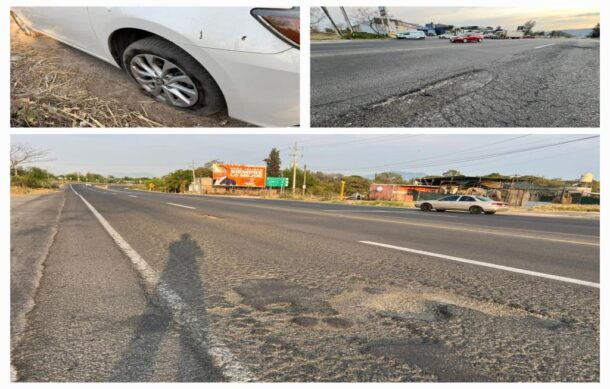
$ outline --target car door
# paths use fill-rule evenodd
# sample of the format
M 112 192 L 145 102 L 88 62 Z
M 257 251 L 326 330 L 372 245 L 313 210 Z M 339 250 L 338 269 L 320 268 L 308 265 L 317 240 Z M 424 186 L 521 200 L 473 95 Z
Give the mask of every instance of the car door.
M 88 7 L 24 7 L 18 9 L 19 14 L 24 16 L 24 19 L 30 23 L 34 29 L 42 32 L 64 42 L 77 47 L 87 52 L 98 55 L 102 52 L 100 44 L 90 23 Z
M 460 196 L 456 195 L 450 195 L 452 196 L 447 196 L 440 199 L 436 202 L 435 207 L 437 209 L 449 210 L 453 210 L 456 209 L 456 203 Z
M 476 199 L 474 197 L 470 196 L 461 196 L 457 202 L 456 203 L 456 207 L 457 209 L 466 211 L 469 210 L 472 205 L 476 203 Z

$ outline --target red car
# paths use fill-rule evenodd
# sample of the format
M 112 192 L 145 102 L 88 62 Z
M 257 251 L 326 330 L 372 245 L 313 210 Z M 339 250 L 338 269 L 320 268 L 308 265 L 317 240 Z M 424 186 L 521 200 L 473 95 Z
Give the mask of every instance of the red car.
M 466 34 L 458 35 L 450 37 L 450 41 L 453 43 L 468 43 L 475 42 L 477 43 L 483 41 L 484 39 L 483 35 L 471 33 Z

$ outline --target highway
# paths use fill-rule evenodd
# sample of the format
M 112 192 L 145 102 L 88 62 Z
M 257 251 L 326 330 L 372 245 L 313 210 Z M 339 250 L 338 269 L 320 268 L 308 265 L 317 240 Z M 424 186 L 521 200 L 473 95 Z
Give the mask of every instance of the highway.
M 311 43 L 311 125 L 317 127 L 599 127 L 599 41 L 580 39 L 552 39 L 486 40 L 480 43 L 453 44 L 446 40 L 428 38 L 423 41 L 384 40 Z
M 12 327 L 12 363 L 20 381 L 599 381 L 599 220 L 572 218 L 552 218 L 506 215 L 483 216 L 460 213 L 423 213 L 415 210 L 217 196 L 194 196 L 138 191 L 120 187 L 100 188 L 75 184 L 62 192 L 30 200 L 12 210 L 11 293 L 22 297 L 14 303 L 17 314 L 26 294 L 33 294 L 25 325 Z M 45 260 L 34 262 L 43 276 L 35 283 L 36 272 L 18 271 L 32 234 L 52 237 L 50 247 L 35 248 Z M 29 228 L 36 223 L 47 223 L 51 228 Z

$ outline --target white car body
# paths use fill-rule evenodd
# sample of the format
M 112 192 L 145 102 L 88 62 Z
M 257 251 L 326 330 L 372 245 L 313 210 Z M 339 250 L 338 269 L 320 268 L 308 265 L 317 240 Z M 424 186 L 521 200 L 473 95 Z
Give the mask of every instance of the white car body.
M 490 214 L 507 211 L 509 208 L 506 203 L 499 201 L 495 201 L 484 196 L 474 195 L 449 195 L 436 200 L 428 200 L 415 202 L 415 206 L 425 211 L 433 210 L 442 211 L 450 210 L 471 212 L 472 213 L 480 213 L 482 212 Z M 479 207 L 480 211 L 475 208 Z
M 143 30 L 166 39 L 191 55 L 210 73 L 222 91 L 231 117 L 261 126 L 291 126 L 299 124 L 299 49 L 279 38 L 250 14 L 252 8 L 242 7 L 13 7 L 13 11 L 35 31 L 42 33 L 119 67 L 119 62 L 112 53 L 111 38 L 115 32 L 124 29 Z
M 410 30 L 406 31 L 396 33 L 396 38 L 399 39 L 411 39 L 416 40 L 421 39 L 425 39 L 426 35 L 424 32 L 415 30 Z
M 446 33 L 444 34 L 438 35 L 438 38 L 441 39 L 449 39 L 454 35 L 452 34 Z

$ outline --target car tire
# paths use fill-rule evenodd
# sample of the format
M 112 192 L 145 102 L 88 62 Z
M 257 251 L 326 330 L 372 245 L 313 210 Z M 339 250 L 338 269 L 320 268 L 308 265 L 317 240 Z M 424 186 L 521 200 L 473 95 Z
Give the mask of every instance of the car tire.
M 162 38 L 153 36 L 136 41 L 130 44 L 123 53 L 122 60 L 123 66 L 129 77 L 138 84 L 144 93 L 158 101 L 163 102 L 175 108 L 196 112 L 202 115 L 211 115 L 224 109 L 226 105 L 223 94 L 218 85 L 206 69 L 189 54 L 174 44 Z M 169 71 L 175 72 L 154 78 L 148 75 L 141 77 L 139 81 L 133 73 L 137 73 L 138 60 L 147 61 L 148 58 L 161 64 L 167 63 L 174 67 Z M 186 76 L 185 81 L 175 81 L 171 84 L 164 84 L 174 76 Z M 175 91 L 176 86 L 183 88 L 178 91 L 187 101 L 169 92 L 168 88 Z M 154 85 L 153 89 L 148 85 Z
M 491 211 L 485 211 L 487 212 L 483 212 L 487 215 L 492 215 L 496 213 L 497 212 Z
M 469 208 L 469 212 L 472 214 L 479 214 L 483 213 L 483 209 L 479 206 L 472 206 Z
M 430 203 L 424 203 L 420 205 L 420 210 L 426 212 L 428 212 L 432 210 L 433 209 Z
M 33 37 L 39 37 L 41 34 L 34 31 L 14 12 L 10 10 L 10 14 L 13 20 L 19 28 L 26 36 Z

